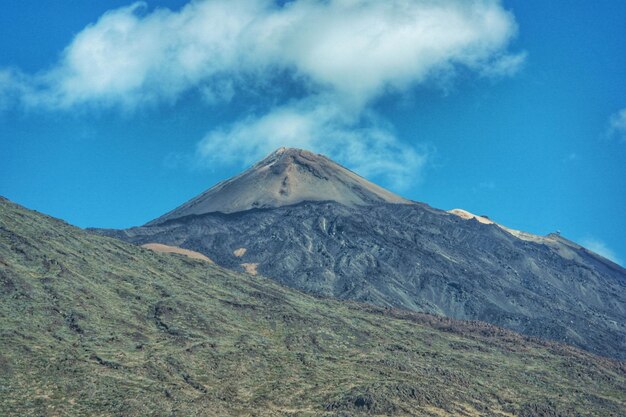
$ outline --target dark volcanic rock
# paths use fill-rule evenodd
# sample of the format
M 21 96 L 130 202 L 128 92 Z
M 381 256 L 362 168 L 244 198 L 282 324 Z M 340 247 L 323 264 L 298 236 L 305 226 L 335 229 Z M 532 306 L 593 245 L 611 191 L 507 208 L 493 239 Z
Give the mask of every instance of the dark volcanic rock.
M 242 264 L 258 264 L 257 271 L 288 286 L 317 294 L 438 314 L 461 319 L 482 320 L 531 335 L 569 343 L 606 356 L 626 358 L 626 270 L 557 236 L 552 236 L 550 245 L 518 239 L 495 224 L 483 224 L 473 219 L 467 220 L 421 204 L 381 204 L 364 207 L 349 207 L 333 202 L 306 202 L 295 205 L 270 209 L 256 209 L 230 214 L 214 213 L 171 220 L 159 225 L 124 230 L 98 232 L 136 243 L 159 242 L 201 252 L 222 266 L 242 270 Z
M 461 210 L 454 210 L 455 215 L 404 199 L 370 182 L 323 156 L 302 150 L 281 148 L 242 174 L 217 185 L 189 202 L 143 227 L 122 231 L 98 232 L 141 244 L 156 242 L 201 252 L 220 265 L 233 269 L 266 275 L 288 286 L 317 294 L 438 314 L 460 319 L 481 320 L 510 328 L 525 334 L 566 342 L 606 356 L 626 358 L 626 270 L 611 262 L 557 235 L 543 237 L 509 229 Z

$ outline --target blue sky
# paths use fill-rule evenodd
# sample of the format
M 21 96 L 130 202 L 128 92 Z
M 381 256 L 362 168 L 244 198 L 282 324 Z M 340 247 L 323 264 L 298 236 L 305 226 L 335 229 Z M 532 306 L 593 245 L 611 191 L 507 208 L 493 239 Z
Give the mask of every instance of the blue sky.
M 432 1 L 302 0 L 275 3 L 269 0 L 153 1 L 135 4 L 125 1 L 57 0 L 45 1 L 5 2 L 0 19 L 0 194 L 19 203 L 84 227 L 126 227 L 145 223 L 244 168 L 278 146 L 298 146 L 325 153 L 367 177 L 407 197 L 444 209 L 463 208 L 511 227 L 542 235 L 559 229 L 562 234 L 624 264 L 626 260 L 626 30 L 626 3 L 619 0 L 584 2 L 524 0 Z

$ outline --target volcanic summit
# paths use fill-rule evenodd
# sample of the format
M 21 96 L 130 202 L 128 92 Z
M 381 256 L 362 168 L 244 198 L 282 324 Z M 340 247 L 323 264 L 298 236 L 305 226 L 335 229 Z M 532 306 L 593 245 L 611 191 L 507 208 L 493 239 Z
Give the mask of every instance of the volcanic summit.
M 306 150 L 281 147 L 243 173 L 218 184 L 174 210 L 152 221 L 147 225 L 155 225 L 166 221 L 191 215 L 200 215 L 214 212 L 231 213 L 244 211 L 255 208 L 273 208 L 291 205 L 306 201 L 331 201 L 347 206 L 364 206 L 380 203 L 409 204 L 413 203 L 371 182 L 324 156 Z

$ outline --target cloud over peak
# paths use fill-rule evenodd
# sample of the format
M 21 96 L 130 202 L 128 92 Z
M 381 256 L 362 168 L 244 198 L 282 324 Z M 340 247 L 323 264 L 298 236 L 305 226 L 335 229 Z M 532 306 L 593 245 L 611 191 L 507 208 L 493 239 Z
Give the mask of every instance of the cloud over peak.
M 308 146 L 322 150 L 333 149 L 333 157 L 345 146 L 383 150 L 382 155 L 396 152 L 406 154 L 405 149 L 386 127 L 365 116 L 371 103 L 388 92 L 400 92 L 445 74 L 453 74 L 457 68 L 465 68 L 483 76 L 511 75 L 524 62 L 524 54 L 511 54 L 507 48 L 517 29 L 514 16 L 503 8 L 499 0 L 294 0 L 281 5 L 272 0 L 195 0 L 178 11 L 158 9 L 152 11 L 142 2 L 108 12 L 75 36 L 53 68 L 41 74 L 0 73 L 0 103 L 18 99 L 26 107 L 65 109 L 84 104 L 135 110 L 145 104 L 174 103 L 183 94 L 194 90 L 204 97 L 208 105 L 230 100 L 239 89 L 253 90 L 262 84 L 275 82 L 277 73 L 290 73 L 306 93 L 301 103 L 283 102 L 255 120 L 246 119 L 208 134 L 201 147 L 201 153 L 218 146 L 212 141 L 238 141 L 234 147 L 245 147 L 244 155 L 256 153 L 256 149 L 267 148 L 281 137 L 292 145 L 298 129 L 302 130 Z M 338 115 L 343 112 L 351 114 L 349 123 Z M 361 133 L 364 138 L 345 138 Z
M 409 146 L 396 138 L 391 127 L 369 111 L 351 115 L 333 101 L 331 96 L 323 96 L 287 104 L 260 116 L 244 118 L 231 125 L 209 132 L 197 147 L 202 160 L 210 164 L 227 163 L 249 165 L 277 148 L 284 146 L 302 148 L 329 155 L 366 177 L 382 178 L 399 190 L 420 181 L 420 172 L 432 155 L 432 151 L 426 147 Z

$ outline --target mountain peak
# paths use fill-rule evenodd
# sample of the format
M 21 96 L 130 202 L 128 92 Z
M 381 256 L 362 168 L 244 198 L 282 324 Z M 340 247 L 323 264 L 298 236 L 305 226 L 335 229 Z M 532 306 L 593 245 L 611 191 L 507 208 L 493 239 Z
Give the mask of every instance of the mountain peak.
M 295 204 L 305 201 L 333 201 L 349 206 L 360 206 L 381 203 L 411 204 L 411 202 L 363 178 L 325 156 L 301 149 L 281 147 L 241 174 L 218 184 L 174 210 L 147 224 L 153 225 L 177 218 L 214 212 L 231 213 L 249 210 L 255 208 L 272 208 Z
M 304 166 L 313 166 L 319 164 L 319 162 L 323 160 L 331 162 L 331 160 L 324 156 L 307 150 L 295 148 L 281 147 L 271 153 L 266 157 L 254 165 L 252 169 L 256 167 L 271 166 L 278 164 L 279 167 L 284 168 L 290 164 L 294 164 Z
M 284 153 L 295 153 L 299 151 L 303 151 L 302 149 L 285 147 L 280 147 L 270 154 L 269 156 L 278 155 L 280 155 Z

